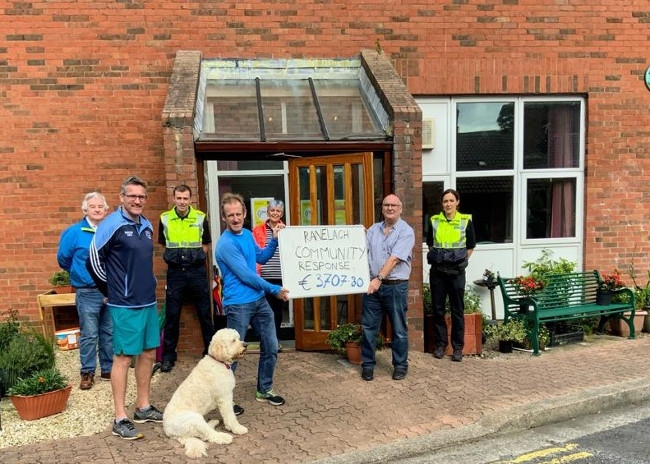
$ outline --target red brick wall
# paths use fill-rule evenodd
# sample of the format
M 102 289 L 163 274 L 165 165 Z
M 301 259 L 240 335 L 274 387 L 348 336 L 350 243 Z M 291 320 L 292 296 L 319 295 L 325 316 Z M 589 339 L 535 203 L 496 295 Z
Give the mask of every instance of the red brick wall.
M 120 182 L 126 175 L 137 174 L 152 184 L 145 212 L 152 219 L 169 206 L 168 186 L 176 179 L 167 179 L 163 145 L 171 142 L 161 117 L 176 51 L 185 49 L 200 50 L 204 57 L 356 57 L 361 49 L 381 47 L 413 95 L 582 94 L 588 99 L 585 247 L 585 267 L 609 268 L 628 263 L 636 250 L 636 264 L 642 273 L 649 268 L 648 211 L 650 156 L 650 93 L 644 88 L 642 76 L 647 65 L 650 5 L 618 1 L 572 0 L 551 5 L 531 0 L 478 1 L 474 0 L 418 1 L 254 0 L 247 3 L 207 1 L 193 2 L 130 1 L 110 2 L 1 2 L 0 61 L 0 183 L 2 195 L 0 242 L 0 311 L 13 308 L 34 321 L 38 320 L 35 295 L 49 288 L 47 278 L 57 268 L 55 254 L 60 231 L 81 216 L 80 204 L 83 193 L 100 188 L 115 207 Z M 407 198 L 408 215 L 420 214 L 419 198 Z M 155 258 L 157 275 L 165 277 L 159 248 Z

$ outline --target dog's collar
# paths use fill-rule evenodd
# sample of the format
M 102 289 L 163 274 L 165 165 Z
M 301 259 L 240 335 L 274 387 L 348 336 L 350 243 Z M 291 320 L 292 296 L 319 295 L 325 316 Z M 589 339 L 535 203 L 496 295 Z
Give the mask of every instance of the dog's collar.
M 217 362 L 223 364 L 227 369 L 231 369 L 231 364 L 225 363 L 221 361 L 220 361 L 216 358 L 210 354 L 208 352 L 208 356 Z

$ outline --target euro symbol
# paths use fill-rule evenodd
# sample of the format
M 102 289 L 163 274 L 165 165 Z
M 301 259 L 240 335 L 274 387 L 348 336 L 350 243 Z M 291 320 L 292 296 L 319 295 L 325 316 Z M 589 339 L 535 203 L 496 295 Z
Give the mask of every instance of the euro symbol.
M 303 288 L 303 290 L 307 291 L 312 290 L 310 289 L 312 288 L 307 286 L 308 282 L 308 278 L 312 275 L 310 274 L 309 274 L 305 276 L 303 280 L 299 281 L 298 284 L 299 285 Z

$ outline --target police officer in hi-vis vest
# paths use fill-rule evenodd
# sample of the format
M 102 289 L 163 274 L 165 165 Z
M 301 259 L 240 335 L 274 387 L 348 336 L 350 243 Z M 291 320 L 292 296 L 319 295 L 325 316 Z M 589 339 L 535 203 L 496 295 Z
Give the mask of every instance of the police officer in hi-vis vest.
M 427 242 L 429 249 L 427 260 L 431 266 L 430 275 L 430 286 L 434 319 L 435 333 L 435 346 L 433 356 L 438 359 L 443 359 L 448 339 L 445 318 L 445 301 L 448 295 L 451 311 L 451 343 L 453 351 L 452 361 L 461 362 L 464 343 L 464 294 L 466 282 L 465 271 L 470 257 L 476 245 L 475 234 L 471 216 L 457 211 L 460 200 L 460 194 L 455 189 L 447 189 L 442 194 L 441 198 L 443 210 L 440 214 L 432 216 L 431 223 L 427 236 Z
M 210 309 L 210 291 L 208 277 L 206 270 L 206 258 L 211 240 L 206 214 L 190 206 L 192 191 L 186 184 L 174 187 L 173 194 L 175 207 L 161 214 L 159 229 L 159 243 L 165 247 L 163 258 L 168 265 L 166 295 L 166 314 L 164 331 L 161 372 L 169 372 L 173 369 L 177 356 L 176 349 L 178 344 L 180 316 L 183 302 L 187 300 L 195 306 L 201 329 L 205 355 L 214 332 Z

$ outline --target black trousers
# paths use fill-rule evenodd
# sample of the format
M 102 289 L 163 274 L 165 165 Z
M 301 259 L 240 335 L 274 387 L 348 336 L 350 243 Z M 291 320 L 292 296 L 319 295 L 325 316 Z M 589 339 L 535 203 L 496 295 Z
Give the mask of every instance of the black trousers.
M 464 345 L 464 294 L 466 282 L 465 272 L 463 271 L 457 275 L 450 275 L 432 271 L 429 277 L 434 319 L 434 324 L 435 346 L 446 348 L 448 341 L 447 326 L 445 322 L 445 303 L 448 296 L 451 310 L 451 345 L 454 350 L 462 350 Z
M 268 295 L 267 293 L 266 298 L 273 312 L 274 316 L 274 320 L 276 332 L 279 341 L 280 334 L 280 330 L 283 317 L 283 312 L 287 304 L 287 302 L 277 298 L 273 295 Z M 278 279 L 265 279 L 270 283 L 282 286 L 282 280 Z
M 186 300 L 195 306 L 201 329 L 204 349 L 203 353 L 206 354 L 212 337 L 215 333 L 210 311 L 210 302 L 211 294 L 206 269 L 203 265 L 185 268 L 169 267 L 167 273 L 166 306 L 166 317 L 164 331 L 162 361 L 176 361 L 177 355 L 176 351 L 178 342 L 180 318 L 183 304 Z

